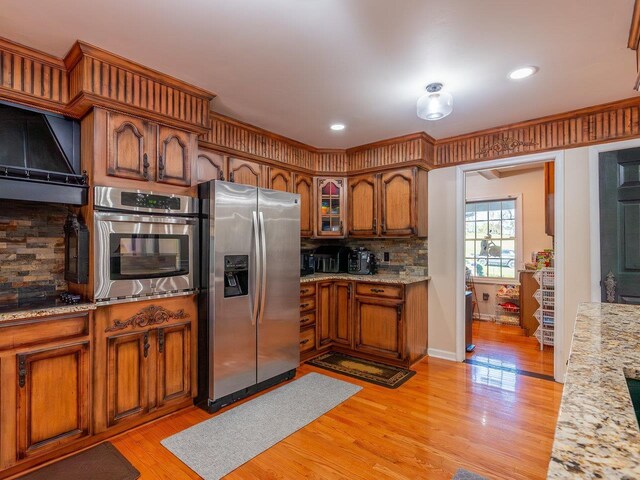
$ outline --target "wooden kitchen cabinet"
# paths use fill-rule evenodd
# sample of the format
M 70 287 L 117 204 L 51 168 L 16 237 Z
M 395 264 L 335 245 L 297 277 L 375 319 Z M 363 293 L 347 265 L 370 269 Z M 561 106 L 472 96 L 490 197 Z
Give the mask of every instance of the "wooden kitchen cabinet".
M 128 188 L 144 188 L 150 190 L 177 193 L 187 193 L 192 184 L 192 177 L 198 149 L 196 133 L 164 125 L 131 115 L 95 108 L 82 122 L 83 144 L 83 167 L 87 170 L 92 184 Z M 143 186 L 142 181 L 149 185 Z
M 354 349 L 360 352 L 382 357 L 388 357 L 394 359 L 403 359 L 403 310 L 404 302 L 400 301 L 377 298 L 357 296 L 355 302 L 355 340 Z
M 78 343 L 64 344 L 33 349 L 16 354 L 17 370 L 18 413 L 17 430 L 17 459 L 23 459 L 65 446 L 89 435 L 90 401 L 89 397 L 90 365 L 89 340 Z
M 378 235 L 378 209 L 379 177 L 376 173 L 369 175 L 362 175 L 348 179 L 348 192 L 349 208 L 348 235 L 355 237 L 370 237 Z
M 145 181 L 152 181 L 156 162 L 156 134 L 157 128 L 155 124 L 139 118 L 109 111 L 107 114 L 107 175 L 115 177 Z
M 302 361 L 315 356 L 317 349 L 317 343 L 316 339 L 317 333 L 316 315 L 317 307 L 317 299 L 316 295 L 317 289 L 315 283 L 305 283 L 300 285 L 300 353 Z
M 417 168 L 390 171 L 382 174 L 380 180 L 380 210 L 381 214 L 380 227 L 380 235 L 395 237 L 418 235 L 418 230 L 417 226 L 416 177 Z
M 259 187 L 265 187 L 264 172 L 265 167 L 259 163 L 235 157 L 229 157 L 228 162 L 228 180 L 231 182 Z
M 227 165 L 226 158 L 223 154 L 210 150 L 201 148 L 198 153 L 196 164 L 196 172 L 195 176 L 197 184 L 204 183 L 213 180 L 227 180 Z
M 95 371 L 93 417 L 95 433 L 111 429 L 124 430 L 160 414 L 166 413 L 190 404 L 196 393 L 196 366 L 197 318 L 196 299 L 194 295 L 111 305 L 99 307 L 95 315 Z
M 284 169 L 273 167 L 269 167 L 269 188 L 285 192 L 293 192 L 292 173 Z
M 302 237 L 313 237 L 314 226 L 313 213 L 314 209 L 313 182 L 311 176 L 300 174 L 295 174 L 294 179 L 294 193 L 300 194 L 300 232 Z
M 187 186 L 191 186 L 191 170 L 192 156 L 197 144 L 196 135 L 174 128 L 161 125 L 158 128 L 158 149 L 156 173 L 156 182 L 176 185 Z
M 331 341 L 335 344 L 344 345 L 350 347 L 352 346 L 353 331 L 352 314 L 352 294 L 353 286 L 352 282 L 344 281 L 336 281 L 333 283 L 332 294 L 333 314 L 331 315 L 330 328 L 329 327 Z
M 318 350 L 325 349 L 331 345 L 331 332 L 330 327 L 334 313 L 334 305 L 333 300 L 334 296 L 332 292 L 333 288 L 333 281 L 317 282 L 317 303 L 316 317 L 317 327 L 317 337 L 316 346 Z
M 151 340 L 149 330 L 134 332 L 128 332 L 107 337 L 107 367 L 106 371 L 108 416 L 107 426 L 111 427 L 124 420 L 139 418 L 149 412 L 149 394 L 150 360 L 148 360 Z
M 78 312 L 77 313 L 30 318 L 3 322 L 0 326 L 0 463 L 1 477 L 9 470 L 16 472 L 25 469 L 76 448 L 88 439 L 92 433 L 90 421 L 91 395 L 91 312 Z
M 346 231 L 345 225 L 346 215 L 346 178 L 325 178 L 321 177 L 316 179 L 316 224 L 315 237 L 338 238 L 344 238 Z
M 173 402 L 177 402 L 191 398 L 191 347 L 192 339 L 190 322 L 158 328 L 156 335 L 158 347 L 157 368 L 158 408 Z

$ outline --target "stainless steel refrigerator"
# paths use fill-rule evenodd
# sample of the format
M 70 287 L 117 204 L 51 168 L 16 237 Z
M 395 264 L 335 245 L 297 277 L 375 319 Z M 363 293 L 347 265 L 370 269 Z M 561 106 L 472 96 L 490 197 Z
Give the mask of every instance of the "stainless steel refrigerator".
M 200 347 L 199 404 L 212 411 L 282 381 L 293 377 L 299 364 L 299 305 L 300 195 L 220 181 L 213 181 L 199 186 L 203 216 L 201 245 L 202 259 L 200 306 Z

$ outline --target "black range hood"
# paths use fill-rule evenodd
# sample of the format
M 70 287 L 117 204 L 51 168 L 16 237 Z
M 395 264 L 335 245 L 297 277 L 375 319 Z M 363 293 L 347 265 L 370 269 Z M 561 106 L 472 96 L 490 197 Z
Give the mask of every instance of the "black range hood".
M 86 176 L 80 172 L 80 126 L 78 122 L 58 115 L 0 102 L 0 198 L 5 199 L 81 205 L 86 204 L 88 188 Z

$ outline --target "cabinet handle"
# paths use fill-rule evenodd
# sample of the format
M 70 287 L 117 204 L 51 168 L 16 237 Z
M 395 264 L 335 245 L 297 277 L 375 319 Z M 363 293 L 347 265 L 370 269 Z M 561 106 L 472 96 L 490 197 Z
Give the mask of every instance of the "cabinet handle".
M 412 226 L 411 229 L 411 231 L 412 235 L 416 235 L 416 228 Z
M 309 317 L 304 317 L 302 318 L 301 318 L 300 322 L 301 324 L 304 323 L 309 320 Z
M 385 229 L 385 223 L 383 219 L 381 222 L 381 229 L 384 233 Z
M 164 329 L 159 329 L 158 332 L 158 341 L 159 353 L 163 353 L 164 349 L 165 339 Z
M 305 339 L 305 340 L 300 341 L 300 345 L 303 345 L 309 342 L 309 339 Z
M 373 293 L 383 293 L 386 291 L 383 289 L 376 288 L 372 288 L 369 290 Z
M 352 289 L 352 285 L 350 284 L 349 283 L 347 287 L 348 293 L 348 298 L 351 298 Z
M 159 168 L 158 166 L 159 174 L 159 178 L 161 181 L 164 177 L 164 173 L 165 167 L 162 154 L 159 157 Z
M 397 321 L 400 322 L 402 318 L 402 305 L 398 305 L 397 308 Z
M 148 343 L 149 338 L 149 334 L 147 331 L 144 336 L 144 358 L 146 358 L 148 357 L 148 353 L 150 346 L 149 341 Z
M 26 380 L 27 371 L 26 366 L 26 356 L 24 355 L 18 355 L 18 367 L 19 383 L 19 387 L 22 388 L 25 386 Z
M 305 308 L 309 306 L 309 304 L 307 303 L 303 303 L 305 304 L 300 304 L 300 308 Z
M 342 235 L 343 231 L 343 222 L 341 219 L 340 224 L 340 232 Z
M 220 169 L 219 176 L 219 180 L 224 181 L 224 172 L 221 170 Z
M 301 295 L 303 295 L 307 293 L 308 291 L 309 293 L 309 289 L 304 289 L 300 291 Z
M 148 179 L 148 169 L 150 165 L 148 161 L 148 156 L 146 152 L 144 155 L 143 153 L 143 177 L 146 179 Z
M 374 233 L 377 229 L 377 220 L 375 217 L 373 220 L 372 228 L 374 231 Z
M 229 176 L 229 180 L 230 182 L 234 182 L 234 172 L 230 172 Z

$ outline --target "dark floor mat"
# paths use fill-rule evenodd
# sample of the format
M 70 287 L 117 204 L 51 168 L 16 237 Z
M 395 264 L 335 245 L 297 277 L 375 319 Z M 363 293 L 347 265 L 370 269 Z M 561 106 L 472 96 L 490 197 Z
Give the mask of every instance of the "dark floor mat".
M 308 364 L 339 373 L 371 383 L 393 389 L 399 387 L 417 372 L 399 367 L 383 364 L 362 359 L 339 353 L 333 352 L 321 355 L 307 362 Z
M 39 469 L 26 475 L 19 477 L 19 480 L 134 480 L 140 477 L 140 473 L 120 453 L 111 443 L 106 442 L 94 447 Z

